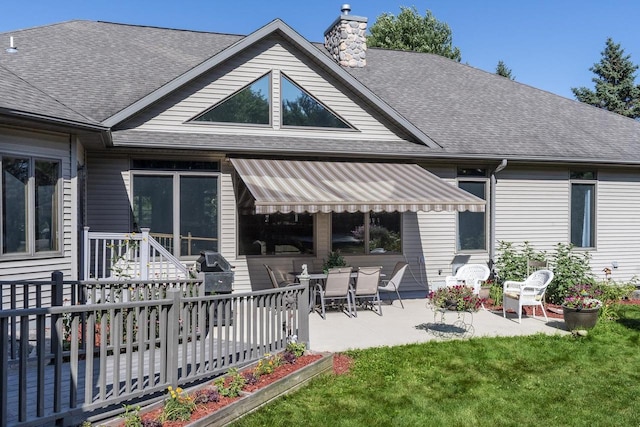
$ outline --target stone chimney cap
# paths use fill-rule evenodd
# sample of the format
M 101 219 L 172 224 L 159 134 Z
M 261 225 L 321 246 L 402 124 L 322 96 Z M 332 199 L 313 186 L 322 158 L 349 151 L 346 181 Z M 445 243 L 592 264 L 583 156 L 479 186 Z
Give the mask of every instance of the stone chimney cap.
M 341 11 L 343 15 L 348 15 L 351 10 L 351 6 L 348 4 L 343 4 L 341 8 Z

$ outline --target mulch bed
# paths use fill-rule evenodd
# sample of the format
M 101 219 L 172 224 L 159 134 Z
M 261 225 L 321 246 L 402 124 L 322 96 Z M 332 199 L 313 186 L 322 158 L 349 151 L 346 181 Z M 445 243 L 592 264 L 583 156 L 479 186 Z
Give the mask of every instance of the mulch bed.
M 563 319 L 563 314 L 562 307 L 554 304 L 545 303 L 546 313 L 549 318 Z M 497 311 L 502 312 L 502 304 L 495 304 L 492 299 L 487 299 L 484 303 L 485 308 L 490 311 Z M 523 309 L 523 315 L 532 316 L 534 307 L 530 306 L 524 306 Z M 542 314 L 539 308 L 540 307 L 536 307 L 536 316 L 542 316 Z M 513 313 L 513 310 L 507 311 Z
M 562 306 L 549 303 L 545 303 L 546 313 L 549 318 L 558 319 L 562 319 L 564 318 Z M 484 304 L 486 309 L 490 311 L 502 311 L 502 304 L 494 304 L 494 301 L 491 299 L 487 299 Z M 616 302 L 616 304 L 631 305 L 640 305 L 640 300 L 630 300 L 627 299 Z M 523 315 L 532 316 L 533 314 L 533 306 L 528 306 L 523 308 Z M 536 308 L 536 316 L 543 316 L 540 312 L 539 308 Z M 513 312 L 513 309 L 507 312 Z
M 278 367 L 270 374 L 260 376 L 256 384 L 248 385 L 243 388 L 243 392 L 253 392 L 274 382 L 322 358 L 321 354 L 307 354 L 298 358 L 294 364 L 285 364 Z M 183 427 L 218 410 L 240 398 L 240 397 L 229 398 L 221 396 L 219 402 L 211 402 L 197 405 L 195 410 L 188 421 L 167 421 L 162 423 L 162 427 Z M 333 361 L 333 373 L 336 375 L 342 375 L 348 373 L 352 365 L 353 361 L 350 357 L 343 354 L 334 354 Z M 142 414 L 143 423 L 150 422 L 159 418 L 162 412 L 162 407 Z M 125 426 L 123 421 L 120 427 Z

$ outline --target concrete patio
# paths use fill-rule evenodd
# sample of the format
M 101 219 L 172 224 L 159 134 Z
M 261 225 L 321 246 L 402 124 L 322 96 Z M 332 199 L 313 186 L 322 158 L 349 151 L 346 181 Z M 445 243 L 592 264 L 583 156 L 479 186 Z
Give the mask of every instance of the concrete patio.
M 310 314 L 310 349 L 317 351 L 339 352 L 351 349 L 398 345 L 456 338 L 466 338 L 469 334 L 453 326 L 458 317 L 456 312 L 445 312 L 444 324 L 437 324 L 438 316 L 434 320 L 434 312 L 427 304 L 428 300 L 422 296 L 411 295 L 403 298 L 404 310 L 397 300 L 390 305 L 388 301 L 382 301 L 382 317 L 370 310 L 358 310 L 357 317 L 351 318 L 336 309 L 328 309 L 325 320 L 316 312 Z M 547 323 L 543 317 L 531 317 L 523 316 L 521 324 L 517 323 L 517 316 L 513 313 L 507 313 L 507 319 L 503 318 L 502 311 L 494 312 L 481 309 L 473 315 L 472 325 L 474 337 L 531 335 L 536 333 L 553 334 L 568 334 L 562 319 L 549 318 Z M 440 337 L 442 331 L 447 333 L 447 337 Z

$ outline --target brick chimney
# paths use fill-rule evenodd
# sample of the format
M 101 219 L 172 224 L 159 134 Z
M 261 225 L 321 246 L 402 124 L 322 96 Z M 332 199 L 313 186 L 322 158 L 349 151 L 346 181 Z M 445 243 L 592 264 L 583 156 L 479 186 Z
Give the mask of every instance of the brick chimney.
M 366 40 L 367 18 L 350 15 L 351 9 L 349 4 L 344 4 L 341 9 L 341 14 L 325 32 L 324 36 L 325 40 L 325 47 L 336 61 L 343 67 L 360 68 L 366 66 Z

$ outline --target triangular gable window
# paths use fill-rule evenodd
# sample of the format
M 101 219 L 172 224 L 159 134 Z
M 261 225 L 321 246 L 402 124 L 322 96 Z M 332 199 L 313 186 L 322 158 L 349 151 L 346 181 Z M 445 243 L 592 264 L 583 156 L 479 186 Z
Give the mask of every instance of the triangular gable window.
M 282 126 L 289 126 L 316 127 L 328 128 L 351 129 L 352 127 L 309 94 L 303 90 L 284 75 L 281 76 L 281 98 Z
M 268 125 L 270 122 L 271 96 L 270 83 L 271 79 L 269 74 L 267 74 L 252 83 L 219 103 L 200 115 L 194 118 L 192 121 L 249 124 Z

